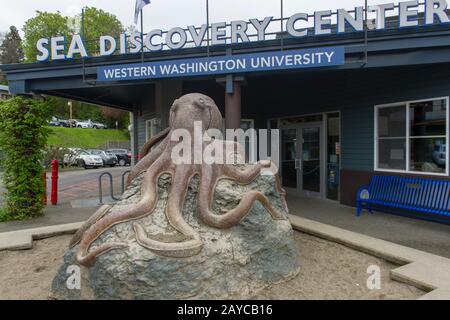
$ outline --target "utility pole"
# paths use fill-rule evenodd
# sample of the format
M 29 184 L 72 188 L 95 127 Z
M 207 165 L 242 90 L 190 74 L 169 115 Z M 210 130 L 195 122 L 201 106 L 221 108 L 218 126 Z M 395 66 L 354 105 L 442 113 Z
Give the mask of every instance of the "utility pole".
M 141 63 L 144 63 L 144 24 L 143 9 L 141 9 L 141 18 L 140 22 L 141 26 Z
M 73 106 L 72 101 L 68 101 L 69 111 L 70 116 L 69 119 L 73 119 L 73 115 L 72 106 Z

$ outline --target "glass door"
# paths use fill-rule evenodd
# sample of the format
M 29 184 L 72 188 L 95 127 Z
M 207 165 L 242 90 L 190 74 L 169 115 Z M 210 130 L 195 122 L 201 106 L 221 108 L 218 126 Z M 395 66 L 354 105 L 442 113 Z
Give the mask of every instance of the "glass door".
M 298 185 L 296 161 L 298 157 L 297 132 L 297 128 L 292 129 L 285 129 L 281 130 L 281 171 L 283 186 L 287 188 L 296 190 Z
M 299 169 L 301 173 L 301 184 L 300 188 L 301 192 L 309 194 L 312 193 L 321 194 L 321 184 L 322 180 L 321 169 L 321 125 L 315 125 L 313 126 L 303 126 L 299 129 L 301 145 L 301 156 L 300 167 Z
M 290 192 L 299 195 L 310 197 L 322 197 L 323 191 L 323 167 L 322 142 L 322 123 L 304 123 L 286 127 L 281 129 L 281 174 L 283 186 Z

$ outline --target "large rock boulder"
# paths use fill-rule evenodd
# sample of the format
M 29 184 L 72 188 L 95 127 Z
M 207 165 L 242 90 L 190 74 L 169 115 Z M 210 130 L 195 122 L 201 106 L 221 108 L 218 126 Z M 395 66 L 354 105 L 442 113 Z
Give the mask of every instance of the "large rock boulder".
M 67 252 L 52 285 L 52 297 L 58 299 L 243 299 L 251 297 L 269 285 L 285 281 L 297 275 L 299 270 L 298 251 L 294 242 L 292 229 L 288 220 L 274 220 L 260 203 L 256 202 L 247 217 L 233 228 L 222 230 L 210 227 L 198 220 L 196 210 L 199 180 L 194 177 L 189 186 L 183 212 L 185 220 L 199 232 L 204 243 L 202 251 L 197 255 L 186 258 L 175 258 L 159 256 L 137 244 L 131 222 L 121 223 L 110 229 L 94 242 L 93 247 L 108 242 L 126 241 L 129 245 L 128 249 L 113 250 L 99 257 L 91 268 L 80 267 L 81 275 L 81 289 L 68 289 L 67 280 L 77 264 L 75 257 L 76 247 Z M 261 176 L 248 186 L 240 186 L 229 180 L 221 180 L 216 188 L 213 207 L 215 213 L 220 214 L 234 208 L 247 190 L 254 189 L 262 191 L 280 212 L 284 212 L 279 194 L 276 190 L 274 176 Z M 171 242 L 182 241 L 179 234 L 168 224 L 164 213 L 171 184 L 171 176 L 163 175 L 159 181 L 159 201 L 153 214 L 139 221 L 153 238 Z M 136 178 L 123 196 L 121 201 L 115 204 L 111 212 L 119 211 L 137 202 L 140 197 L 140 187 L 142 176 Z

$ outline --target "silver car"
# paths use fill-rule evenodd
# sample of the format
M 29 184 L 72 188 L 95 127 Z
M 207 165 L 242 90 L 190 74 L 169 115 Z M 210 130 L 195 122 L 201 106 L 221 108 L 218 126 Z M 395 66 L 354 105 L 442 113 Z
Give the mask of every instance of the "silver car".
M 85 169 L 92 168 L 99 168 L 103 166 L 103 162 L 101 157 L 94 155 L 91 154 L 85 150 L 79 149 L 76 153 L 74 157 L 76 165 L 80 167 L 84 167 Z
M 118 159 L 116 155 L 110 152 L 105 151 L 97 149 L 88 149 L 90 150 L 86 150 L 92 155 L 94 155 L 99 157 L 102 158 L 104 168 L 105 167 L 107 166 L 114 167 L 118 164 Z

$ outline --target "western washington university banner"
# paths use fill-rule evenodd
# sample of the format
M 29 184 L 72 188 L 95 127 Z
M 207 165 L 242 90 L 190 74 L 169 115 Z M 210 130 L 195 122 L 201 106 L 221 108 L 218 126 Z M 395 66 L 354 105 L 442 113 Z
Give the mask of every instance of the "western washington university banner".
M 263 53 L 235 55 L 233 56 L 214 56 L 212 57 L 162 61 L 120 65 L 116 65 L 101 67 L 97 68 L 97 80 L 105 82 L 110 81 L 123 81 L 145 79 L 152 79 L 178 77 L 186 77 L 212 75 L 256 72 L 282 70 L 321 67 L 328 67 L 341 65 L 345 64 L 345 51 L 344 47 L 327 47 L 325 48 L 315 48 L 299 50 L 265 52 Z

